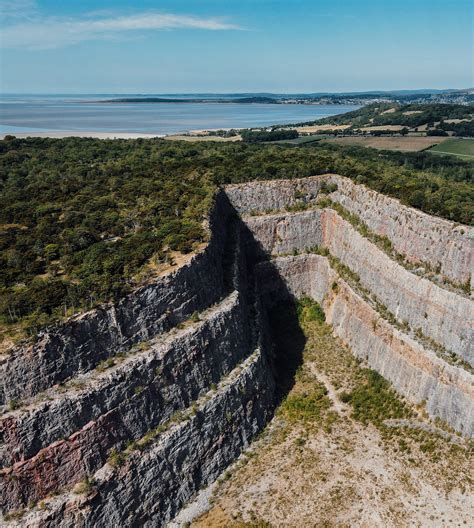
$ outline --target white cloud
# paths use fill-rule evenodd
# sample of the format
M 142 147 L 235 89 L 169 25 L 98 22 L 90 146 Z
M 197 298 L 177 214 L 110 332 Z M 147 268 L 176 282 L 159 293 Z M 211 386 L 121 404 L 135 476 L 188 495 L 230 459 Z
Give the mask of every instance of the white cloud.
M 204 18 L 193 16 L 168 14 L 153 12 L 147 12 L 139 14 L 120 16 L 98 17 L 96 14 L 78 19 L 53 17 L 40 17 L 24 22 L 8 25 L 0 30 L 1 34 L 1 47 L 7 48 L 47 49 L 66 46 L 89 40 L 100 40 L 117 38 L 127 32 L 132 33 L 139 31 L 182 29 L 223 30 L 238 30 L 243 28 L 218 18 Z M 1 2 L 5 5 L 13 2 Z
M 35 0 L 0 0 L 0 15 L 4 18 L 23 18 L 29 16 L 34 13 L 36 13 L 37 8 L 37 4 Z

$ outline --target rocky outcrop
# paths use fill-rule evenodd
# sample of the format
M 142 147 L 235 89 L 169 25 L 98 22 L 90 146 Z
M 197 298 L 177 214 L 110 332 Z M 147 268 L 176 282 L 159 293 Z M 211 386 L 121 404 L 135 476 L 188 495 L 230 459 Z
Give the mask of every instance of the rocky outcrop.
M 1 508 L 35 502 L 63 487 L 79 481 L 104 464 L 111 449 L 123 449 L 126 442 L 137 440 L 149 431 L 170 419 L 176 411 L 185 410 L 211 383 L 216 383 L 246 357 L 251 346 L 244 308 L 235 292 L 230 297 L 203 316 L 203 321 L 151 343 L 149 350 L 135 354 L 89 383 L 82 390 L 72 389 L 70 393 L 61 393 L 53 400 L 12 414 L 2 420 L 3 437 L 2 460 L 8 468 L 0 473 L 2 485 Z
M 439 268 L 440 272 L 452 281 L 458 284 L 469 282 L 474 287 L 474 228 L 467 226 L 459 225 L 453 222 L 432 216 L 415 209 L 403 205 L 398 201 L 371 190 L 363 185 L 356 185 L 350 180 L 337 175 L 331 175 L 328 179 L 339 187 L 336 192 L 331 193 L 331 198 L 362 219 L 370 229 L 380 235 L 388 237 L 396 250 L 413 262 L 428 263 L 434 269 Z
M 473 361 L 473 303 L 466 295 L 421 277 L 394 259 L 333 209 L 316 207 L 316 199 L 323 193 L 356 215 L 376 234 L 387 237 L 408 262 L 424 262 L 458 284 L 467 280 L 472 272 L 472 229 L 425 215 L 338 176 L 330 175 L 298 180 L 254 183 L 228 187 L 218 194 L 211 217 L 208 246 L 178 269 L 141 287 L 114 305 L 107 305 L 45 330 L 35 342 L 16 347 L 0 366 L 0 403 L 14 402 L 0 417 L 0 507 L 5 515 L 30 506 L 21 519 L 17 515 L 13 524 L 31 527 L 164 526 L 201 487 L 210 484 L 240 453 L 271 417 L 275 400 L 273 353 L 265 309 L 283 298 L 312 297 L 322 305 L 329 324 L 353 353 L 387 378 L 406 399 L 425 406 L 430 416 L 440 418 L 464 435 L 474 436 L 474 386 L 468 363 Z
M 11 350 L 0 366 L 0 404 L 32 396 L 54 385 L 95 368 L 102 361 L 128 350 L 135 344 L 149 339 L 176 326 L 196 311 L 201 311 L 225 295 L 223 256 L 226 247 L 226 231 L 227 219 L 231 212 L 224 195 L 218 195 L 210 222 L 210 241 L 205 249 L 176 271 L 141 288 L 114 304 L 107 305 L 72 318 L 65 323 L 41 332 L 33 343 L 28 343 Z
M 286 209 L 314 201 L 322 191 L 328 192 L 331 199 L 341 204 L 351 213 L 355 214 L 373 231 L 381 236 L 387 236 L 395 249 L 410 261 L 416 263 L 426 263 L 433 269 L 437 269 L 450 280 L 458 284 L 474 283 L 474 228 L 466 226 L 428 215 L 420 211 L 403 205 L 397 200 L 375 192 L 362 185 L 354 184 L 350 179 L 337 175 L 324 175 L 304 179 L 254 182 L 248 184 L 227 186 L 226 192 L 232 204 L 240 214 L 246 215 Z M 332 190 L 330 185 L 337 186 L 337 190 Z
M 161 310 L 169 316 L 171 307 L 184 298 L 189 300 L 177 317 L 175 309 L 169 319 L 174 327 L 151 337 L 138 325 L 125 353 L 106 347 L 113 353 L 108 362 L 91 369 L 96 360 L 72 379 L 23 399 L 21 409 L 5 412 L 0 420 L 0 460 L 3 467 L 0 471 L 0 507 L 3 512 L 14 511 L 66 489 L 69 493 L 74 484 L 89 478 L 106 466 L 111 453 L 124 451 L 133 441 L 141 444 L 144 438 L 159 436 L 156 431 L 167 430 L 180 414 L 194 415 L 198 402 L 205 404 L 222 396 L 212 388 L 226 379 L 226 388 L 235 397 L 234 381 L 240 387 L 239 398 L 225 398 L 226 414 L 235 412 L 229 434 L 237 432 L 237 437 L 223 438 L 223 428 L 217 425 L 214 436 L 200 440 L 196 430 L 191 433 L 189 450 L 190 465 L 195 464 L 194 475 L 176 471 L 176 485 L 182 485 L 188 479 L 187 487 L 173 498 L 166 483 L 160 492 L 167 500 L 171 511 L 216 473 L 205 467 L 208 463 L 221 470 L 239 454 L 240 450 L 265 423 L 273 406 L 273 374 L 270 368 L 257 368 L 266 364 L 266 343 L 260 330 L 263 317 L 240 239 L 240 226 L 231 216 L 231 210 L 222 194 L 218 199 L 218 206 L 225 222 L 219 222 L 208 248 L 180 269 L 149 286 L 153 292 L 165 292 L 158 297 L 148 297 L 148 302 L 161 304 L 157 307 L 142 306 L 147 315 L 141 314 L 137 304 L 143 300 L 141 289 L 125 300 L 137 306 L 138 316 L 146 319 L 153 312 L 158 320 Z M 44 363 L 44 370 L 50 372 L 56 367 L 35 348 Z M 242 381 L 238 375 L 250 355 L 253 358 Z M 255 388 L 247 391 L 253 404 L 246 405 L 243 396 L 250 382 Z M 137 469 L 160 473 L 163 469 L 156 460 L 154 467 Z M 195 452 L 210 453 L 194 460 Z M 90 317 L 100 319 L 99 311 L 91 312 Z M 213 405 L 207 422 L 212 425 Z M 226 441 L 228 452 L 218 447 Z M 216 414 L 223 406 L 216 401 Z M 88 335 L 84 347 L 90 351 Z M 136 500 L 143 502 L 143 494 L 138 494 Z M 122 515 L 134 516 L 132 510 Z M 244 412 L 236 412 L 242 404 Z M 75 334 L 80 346 L 80 334 Z
M 442 419 L 467 436 L 474 435 L 473 416 L 474 389 L 472 371 L 474 356 L 473 346 L 474 308 L 472 300 L 462 293 L 443 287 L 407 269 L 359 232 L 333 209 L 317 207 L 317 197 L 323 190 L 353 213 L 359 213 L 364 223 L 381 236 L 400 225 L 395 216 L 404 217 L 407 225 L 389 239 L 398 251 L 403 251 L 408 261 L 421 261 L 439 267 L 439 261 L 433 261 L 433 254 L 441 259 L 444 272 L 459 281 L 471 273 L 473 229 L 425 215 L 338 176 L 329 175 L 299 180 L 276 182 L 261 182 L 230 187 L 227 191 L 232 204 L 242 215 L 250 236 L 256 242 L 260 259 L 274 259 L 260 267 L 259 282 L 268 302 L 290 293 L 295 297 L 308 295 L 323 304 L 328 321 L 356 355 L 366 360 L 369 365 L 389 379 L 398 390 L 414 403 L 424 402 L 429 415 Z M 418 259 L 421 240 L 433 237 L 435 232 L 440 236 L 429 242 L 437 248 Z M 453 247 L 460 251 L 458 262 L 452 263 Z M 346 275 L 356 285 L 356 290 L 343 280 Z M 302 254 L 291 258 L 273 258 L 277 255 Z M 404 245 L 399 243 L 406 234 L 405 228 L 410 232 Z M 392 212 L 385 217 L 383 207 Z M 309 255 L 313 251 L 327 256 Z
M 273 399 L 273 382 L 264 356 L 258 350 L 221 383 L 210 400 L 203 399 L 191 415 L 162 434 L 146 449 L 132 452 L 122 466 L 114 469 L 109 464 L 94 474 L 91 489 L 83 495 L 66 494 L 50 501 L 47 512 L 34 511 L 22 520 L 20 526 L 80 527 L 143 526 L 160 527 L 173 518 L 186 501 L 202 487 L 212 483 L 227 466 L 233 460 L 248 446 L 254 435 L 260 431 L 269 418 Z

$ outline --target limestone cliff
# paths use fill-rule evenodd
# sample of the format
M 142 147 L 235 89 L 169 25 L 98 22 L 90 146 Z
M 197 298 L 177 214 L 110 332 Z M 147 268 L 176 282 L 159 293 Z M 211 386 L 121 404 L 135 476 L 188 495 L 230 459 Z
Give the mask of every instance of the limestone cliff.
M 440 418 L 465 436 L 474 436 L 473 336 L 474 320 L 473 302 L 465 288 L 473 269 L 473 229 L 428 216 L 334 174 L 304 179 L 231 185 L 218 194 L 209 222 L 209 245 L 174 271 L 139 288 L 118 303 L 106 305 L 44 330 L 35 341 L 20 345 L 1 361 L 0 372 L 0 487 L 0 506 L 6 523 L 35 527 L 74 526 L 164 526 L 201 487 L 210 483 L 241 453 L 272 416 L 275 400 L 274 360 L 266 312 L 278 299 L 309 296 L 321 303 L 328 323 L 356 356 L 387 378 L 400 393 L 413 402 L 425 406 L 431 418 Z M 329 195 L 333 204 L 317 205 L 318 198 Z M 378 242 L 389 240 L 389 252 Z
M 368 227 L 381 236 L 387 236 L 397 251 L 414 263 L 428 263 L 433 269 L 440 268 L 441 273 L 454 282 L 460 284 L 467 283 L 474 284 L 474 228 L 457 224 L 446 220 L 428 215 L 420 211 L 403 205 L 397 200 L 380 194 L 339 175 L 326 175 L 294 180 L 256 182 L 240 185 L 231 185 L 226 188 L 227 195 L 238 212 L 245 215 L 258 212 L 266 213 L 313 201 L 322 191 L 329 192 L 331 199 L 343 205 L 348 211 L 357 215 Z M 332 191 L 331 184 L 337 189 Z
M 295 251 L 301 252 L 316 246 L 324 247 L 357 275 L 361 285 L 368 290 L 401 322 L 406 324 L 414 330 L 418 330 L 453 353 L 457 354 L 470 364 L 474 366 L 474 314 L 471 300 L 439 286 L 426 278 L 417 276 L 392 259 L 385 253 L 354 229 L 350 224 L 331 209 L 320 209 L 312 211 L 251 217 L 245 217 L 246 223 L 264 253 L 275 255 L 289 254 Z

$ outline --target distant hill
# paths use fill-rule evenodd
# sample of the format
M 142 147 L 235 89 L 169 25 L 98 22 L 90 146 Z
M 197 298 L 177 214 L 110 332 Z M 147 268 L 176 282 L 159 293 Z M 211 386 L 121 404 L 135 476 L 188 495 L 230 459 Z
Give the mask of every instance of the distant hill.
M 395 126 L 404 127 L 411 131 L 422 128 L 429 135 L 447 135 L 450 131 L 452 135 L 465 136 L 474 136 L 474 107 L 470 105 L 448 104 L 409 104 L 403 105 L 391 103 L 372 103 L 354 111 L 310 122 L 301 123 L 297 125 L 312 125 L 312 124 L 333 126 L 342 125 L 348 125 L 350 130 L 356 130 L 361 128 L 376 127 L 382 130 L 383 126 L 391 127 Z
M 280 99 L 263 96 L 247 96 L 249 97 L 227 98 L 212 98 L 208 97 L 186 98 L 146 97 L 129 97 L 105 100 L 99 102 L 112 103 L 191 103 L 220 103 L 224 104 L 227 103 L 250 104 L 254 103 L 267 104 L 276 104 L 281 103 Z
M 460 104 L 465 105 L 474 104 L 474 89 L 456 90 L 428 90 L 373 91 L 365 92 L 281 94 L 267 93 L 213 94 L 172 94 L 128 95 L 121 97 L 98 101 L 108 103 L 229 103 L 250 104 L 254 103 L 269 104 L 356 104 L 365 105 L 374 103 L 421 104 Z

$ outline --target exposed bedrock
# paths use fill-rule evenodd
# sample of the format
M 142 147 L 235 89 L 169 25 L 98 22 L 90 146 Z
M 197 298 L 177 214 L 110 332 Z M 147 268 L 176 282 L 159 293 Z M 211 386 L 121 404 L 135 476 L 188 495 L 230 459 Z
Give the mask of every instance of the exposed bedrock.
M 427 262 L 435 268 L 440 265 L 440 272 L 456 283 L 462 284 L 469 280 L 472 288 L 474 284 L 474 228 L 457 224 L 444 219 L 432 216 L 415 209 L 401 205 L 399 201 L 393 199 L 369 189 L 362 185 L 356 185 L 349 179 L 334 175 L 329 179 L 338 185 L 338 190 L 331 194 L 332 198 L 351 212 L 359 216 L 367 225 L 372 230 L 381 235 L 386 235 L 391 241 L 396 250 L 413 262 Z
M 204 321 L 160 339 L 150 345 L 150 349 L 128 358 L 109 373 L 105 373 L 81 391 L 72 389 L 70 395 L 62 394 L 54 400 L 14 414 L 2 420 L 3 441 L 2 458 L 5 465 L 16 464 L 0 472 L 1 486 L 0 509 L 34 502 L 59 489 L 79 481 L 104 464 L 111 449 L 122 449 L 127 441 L 137 440 L 150 430 L 170 419 L 175 411 L 184 410 L 212 384 L 216 383 L 249 354 L 251 344 L 249 338 L 250 332 L 246 317 L 247 311 L 235 293 L 208 314 Z
M 321 186 L 325 191 L 330 183 L 337 185 L 337 190 L 330 193 L 330 198 L 344 206 L 348 211 L 358 216 L 371 230 L 380 235 L 388 237 L 396 250 L 412 262 L 428 263 L 433 269 L 440 268 L 440 272 L 456 284 L 464 284 L 468 281 L 474 286 L 474 228 L 466 226 L 428 215 L 420 211 L 403 205 L 397 200 L 375 192 L 362 185 L 354 184 L 350 179 L 337 175 L 323 175 L 302 179 L 255 182 L 239 185 L 230 185 L 226 187 L 226 192 L 232 204 L 240 214 L 247 215 L 251 213 L 285 209 L 298 204 L 312 202 L 321 192 Z
M 23 518 L 12 523 L 31 527 L 61 527 L 162 526 L 202 487 L 208 485 L 235 459 L 271 417 L 276 400 L 286 389 L 274 382 L 291 360 L 272 345 L 265 310 L 278 300 L 309 295 L 322 304 L 328 323 L 354 353 L 387 378 L 399 392 L 415 403 L 424 402 L 429 415 L 440 418 L 466 436 L 474 435 L 474 389 L 469 369 L 450 363 L 472 360 L 473 301 L 404 268 L 332 209 L 309 209 L 322 188 L 376 232 L 387 236 L 408 260 L 428 262 L 458 284 L 468 279 L 472 262 L 472 229 L 422 214 L 338 176 L 323 176 L 302 180 L 255 183 L 229 187 L 218 194 L 210 220 L 209 245 L 176 270 L 138 289 L 120 302 L 91 311 L 44 331 L 35 342 L 15 348 L 0 367 L 0 403 L 16 400 L 0 417 L 0 507 L 4 513 L 27 507 Z M 329 255 L 303 254 L 286 258 L 282 254 L 301 253 L 314 246 L 327 248 Z M 308 209 L 300 212 L 284 212 L 287 207 L 299 204 Z M 274 213 L 251 217 L 248 213 L 269 211 Z M 245 216 L 239 221 L 231 204 Z
M 69 526 L 86 518 L 82 508 L 70 516 L 62 509 L 73 509 L 83 499 L 70 491 L 76 483 L 96 481 L 98 493 L 94 492 L 86 526 L 113 526 L 116 520 L 127 526 L 148 524 L 159 526 L 177 512 L 181 504 L 190 498 L 200 487 L 209 484 L 232 461 L 266 423 L 274 406 L 274 376 L 267 360 L 268 341 L 264 314 L 254 284 L 252 266 L 240 241 L 241 228 L 222 194 L 217 205 L 225 214 L 211 238 L 212 253 L 206 250 L 176 272 L 153 284 L 156 290 L 169 289 L 169 304 L 162 307 L 168 313 L 177 292 L 199 297 L 203 304 L 191 303 L 192 309 L 173 319 L 175 327 L 151 337 L 137 329 L 138 336 L 134 336 L 124 354 L 113 354 L 114 361 L 95 369 L 89 368 L 59 386 L 54 386 L 23 400 L 21 409 L 3 413 L 0 429 L 0 509 L 5 513 L 20 509 L 49 497 L 47 511 L 35 509 L 31 526 Z M 124 467 L 112 469 L 110 458 L 115 451 L 128 459 Z M 52 495 L 58 495 L 59 510 L 48 507 Z M 177 286 L 173 283 L 183 281 L 183 271 L 192 283 Z M 145 444 L 154 455 L 144 459 Z M 43 357 L 47 370 L 49 357 Z M 169 437 L 168 430 L 178 431 Z M 102 483 L 101 475 L 109 475 Z M 202 281 L 199 273 L 207 275 Z
M 225 294 L 223 254 L 226 248 L 227 222 L 231 209 L 223 193 L 217 196 L 215 207 L 210 219 L 210 241 L 204 250 L 193 257 L 190 261 L 175 272 L 158 279 L 132 293 L 115 304 L 106 305 L 70 319 L 66 322 L 41 332 L 35 341 L 17 347 L 10 351 L 0 366 L 0 404 L 31 396 L 78 374 L 86 372 L 97 366 L 101 361 L 131 348 L 135 343 L 146 340 L 173 327 L 194 312 L 199 311 L 219 300 Z
M 23 518 L 20 526 L 51 527 L 84 527 L 139 526 L 160 527 L 173 518 L 186 501 L 201 488 L 213 482 L 232 460 L 236 458 L 269 419 L 273 403 L 273 379 L 264 355 L 258 349 L 244 363 L 222 382 L 211 399 L 204 401 L 188 419 L 174 426 L 160 437 L 148 450 L 133 452 L 121 467 L 113 469 L 108 464 L 94 475 L 93 491 L 86 496 L 67 494 L 52 500 L 47 511 L 34 511 Z
M 357 231 L 332 209 L 317 209 L 304 212 L 246 217 L 245 222 L 264 252 L 271 255 L 286 254 L 315 246 L 324 246 L 337 258 L 359 276 L 361 285 L 368 290 L 401 322 L 406 322 L 412 330 L 418 330 L 448 350 L 458 355 L 474 366 L 474 313 L 472 300 L 436 285 L 430 280 L 417 276 L 393 260 L 384 252 Z
M 293 257 L 282 257 L 258 265 L 258 278 L 261 291 L 267 303 L 271 304 L 288 295 L 299 297 L 307 295 L 322 304 L 328 323 L 332 325 L 336 334 L 346 343 L 355 355 L 367 361 L 370 367 L 376 370 L 392 383 L 398 391 L 414 403 L 425 402 L 428 413 L 434 418 L 438 417 L 466 436 L 474 436 L 474 388 L 472 375 L 461 368 L 448 364 L 412 338 L 392 326 L 342 279 L 331 267 L 327 258 L 316 255 L 304 255 Z M 286 288 L 281 288 L 282 278 Z

